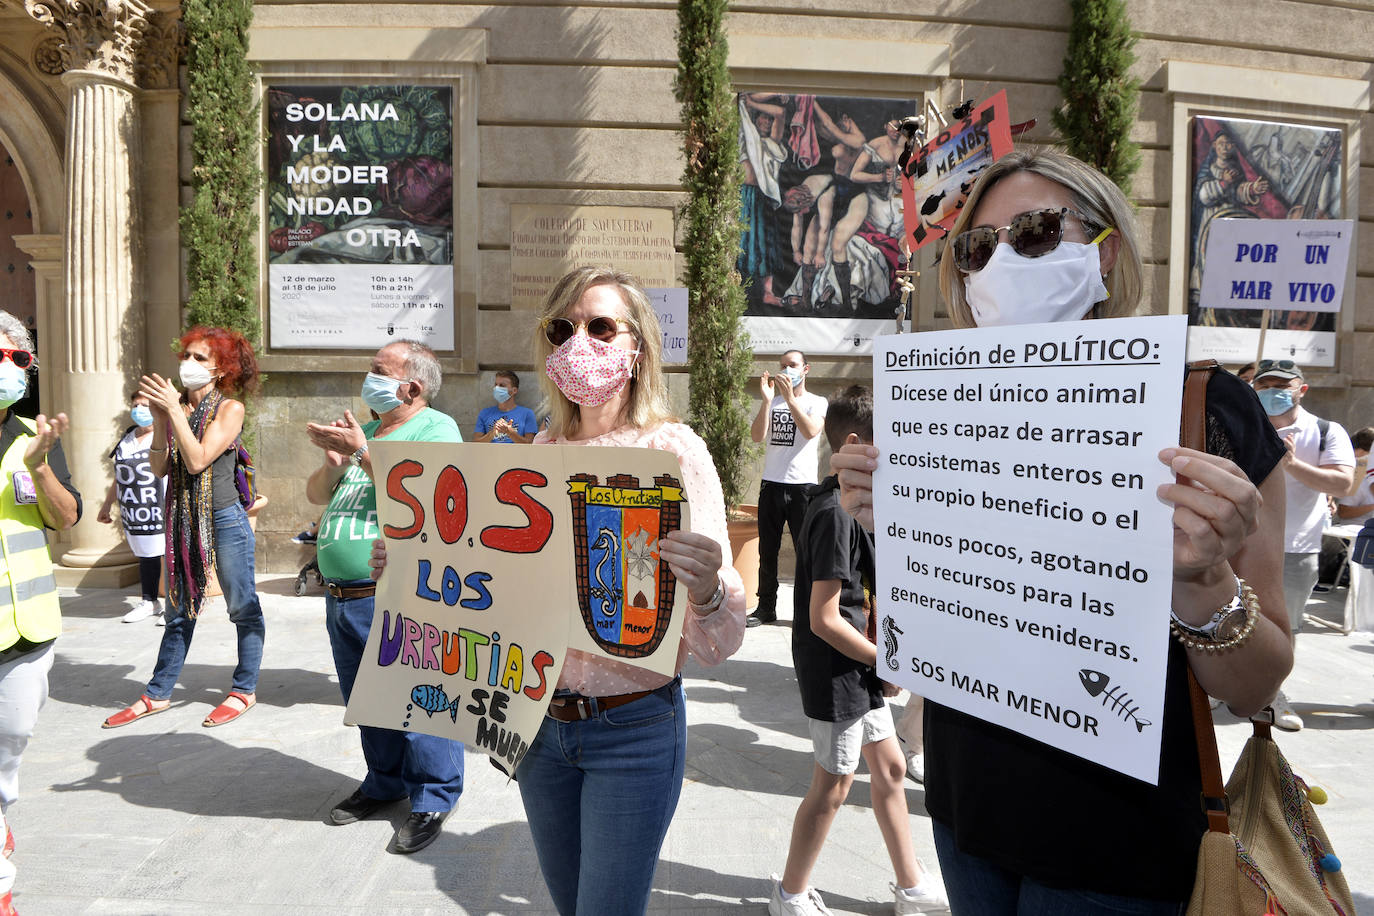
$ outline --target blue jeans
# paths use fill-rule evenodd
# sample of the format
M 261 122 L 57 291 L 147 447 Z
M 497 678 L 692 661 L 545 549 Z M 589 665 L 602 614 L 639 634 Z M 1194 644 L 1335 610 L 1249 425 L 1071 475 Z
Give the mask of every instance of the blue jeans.
M 232 689 L 247 694 L 255 693 L 263 651 L 265 623 L 255 584 L 254 536 L 244 509 L 237 503 L 230 507 L 214 511 L 213 516 L 216 574 L 226 602 L 229 617 L 237 627 L 238 663 L 233 675 Z M 146 695 L 155 700 L 168 699 L 179 678 L 192 638 L 196 620 L 186 616 L 184 605 L 169 609 L 154 673 L 146 689 Z
M 546 717 L 516 776 L 544 879 L 559 913 L 568 916 L 641 916 L 647 907 L 658 855 L 679 798 L 684 771 L 686 739 L 684 700 L 680 680 L 675 680 L 647 696 L 582 721 L 564 722 Z
M 464 785 L 464 748 L 461 742 L 425 734 L 360 725 L 361 744 L 368 771 L 360 789 L 369 797 L 387 800 L 409 798 L 412 812 L 450 811 L 455 805 Z M 326 595 L 326 626 L 344 701 L 349 701 L 373 620 L 374 597 L 342 598 Z M 339 585 L 372 585 L 371 580 L 344 582 L 330 580 Z
M 1052 888 L 1003 868 L 987 860 L 958 850 L 952 829 L 937 821 L 932 821 L 935 845 L 953 916 L 1180 916 L 1186 911 L 1186 901 L 1181 902 L 1118 896 L 1077 889 Z

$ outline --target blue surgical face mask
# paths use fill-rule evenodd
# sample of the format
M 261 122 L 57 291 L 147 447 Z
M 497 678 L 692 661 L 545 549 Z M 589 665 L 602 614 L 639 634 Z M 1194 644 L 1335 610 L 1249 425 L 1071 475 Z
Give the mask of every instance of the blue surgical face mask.
M 787 377 L 793 388 L 798 387 L 802 382 L 804 375 L 802 368 L 792 367 L 783 367 L 783 374 Z
M 402 406 L 403 402 L 396 394 L 403 381 L 369 372 L 362 383 L 361 394 L 362 399 L 369 408 L 379 414 L 383 414 Z
M 1294 407 L 1293 390 L 1285 388 L 1269 388 L 1256 391 L 1257 395 L 1268 416 L 1279 416 L 1286 413 Z
M 142 428 L 151 426 L 153 422 L 153 415 L 150 408 L 145 405 L 137 405 L 132 408 L 130 412 L 131 419 L 137 426 Z
M 0 366 L 0 409 L 8 408 L 23 397 L 27 391 L 27 370 L 18 368 L 11 360 L 5 360 Z
M 493 389 L 493 395 L 494 399 L 498 404 L 506 402 L 511 397 L 509 389 L 503 386 L 495 386 Z

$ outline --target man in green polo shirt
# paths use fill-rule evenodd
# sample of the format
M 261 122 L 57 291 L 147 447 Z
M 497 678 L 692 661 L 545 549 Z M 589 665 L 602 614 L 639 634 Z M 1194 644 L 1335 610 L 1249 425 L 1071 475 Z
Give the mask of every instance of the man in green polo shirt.
M 428 406 L 441 387 L 440 367 L 432 349 L 415 341 L 397 341 L 379 350 L 362 385 L 362 401 L 381 418 L 361 426 L 347 410 L 343 418 L 328 424 L 307 424 L 309 440 L 323 451 L 323 462 L 307 482 L 307 499 L 316 504 L 328 504 L 319 524 L 316 546 L 319 569 L 327 584 L 326 623 L 344 701 L 348 702 L 373 620 L 375 587 L 368 564 L 372 543 L 378 536 L 375 483 L 367 442 L 372 439 L 437 442 L 461 442 L 461 433 L 452 418 Z M 464 752 L 462 743 L 425 734 L 364 726 L 359 729 L 368 772 L 360 787 L 331 810 L 331 821 L 338 825 L 353 823 L 402 798 L 410 800 L 411 813 L 393 838 L 395 852 L 411 854 L 434 842 L 463 789 Z

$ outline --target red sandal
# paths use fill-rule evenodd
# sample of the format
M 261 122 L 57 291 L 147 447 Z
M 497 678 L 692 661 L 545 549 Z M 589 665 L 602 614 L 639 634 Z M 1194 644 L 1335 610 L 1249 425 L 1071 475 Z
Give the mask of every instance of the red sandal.
M 203 727 L 215 727 L 229 723 L 238 718 L 256 705 L 256 700 L 238 691 L 230 691 L 225 701 L 215 708 L 205 719 L 202 723 Z M 244 705 L 241 709 L 228 704 L 229 697 L 236 699 Z
M 153 707 L 153 699 L 144 694 L 133 704 L 107 718 L 102 724 L 102 728 L 115 728 L 123 726 L 141 718 L 165 711 L 170 707 L 170 703 L 159 707 Z M 137 710 L 138 703 L 142 703 L 143 707 L 142 711 Z

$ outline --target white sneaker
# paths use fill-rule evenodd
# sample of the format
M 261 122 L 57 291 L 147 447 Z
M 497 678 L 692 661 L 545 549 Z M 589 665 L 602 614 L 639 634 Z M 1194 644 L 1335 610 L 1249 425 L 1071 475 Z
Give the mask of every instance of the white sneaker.
M 923 754 L 913 753 L 907 754 L 907 766 L 906 768 L 908 777 L 919 784 L 924 784 L 924 759 Z
M 781 879 L 777 874 L 771 875 L 772 886 L 768 910 L 771 916 L 832 916 L 831 912 L 825 905 L 818 891 L 813 887 L 809 887 L 803 892 L 788 900 L 782 900 Z
M 1274 723 L 1278 728 L 1290 731 L 1297 731 L 1303 729 L 1303 720 L 1294 710 L 1291 703 L 1283 692 L 1279 691 L 1271 705 L 1274 711 Z
M 127 623 L 134 623 L 155 615 L 159 612 L 159 604 L 155 601 L 143 600 L 126 613 L 122 618 L 122 622 Z
M 894 915 L 899 916 L 932 916 L 949 913 L 949 902 L 941 879 L 930 871 L 925 870 L 921 880 L 915 888 L 913 893 L 908 893 L 894 883 L 889 884 L 894 896 Z

